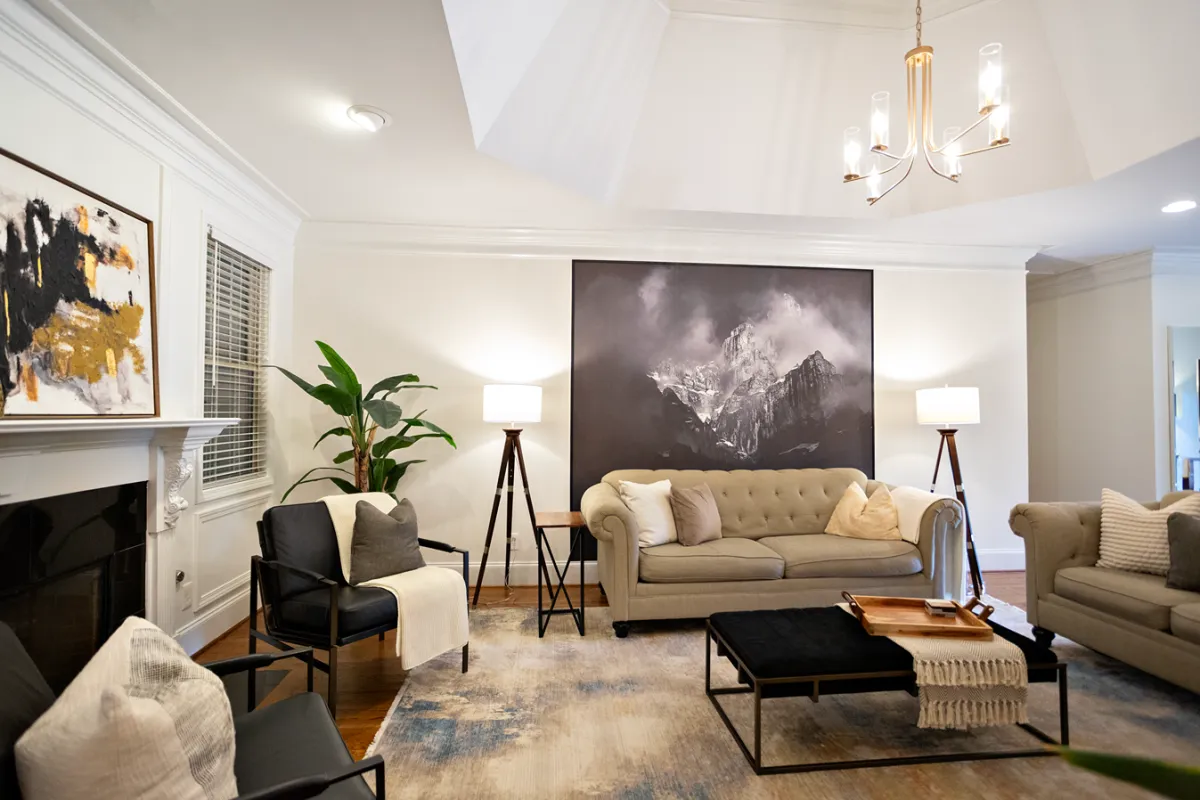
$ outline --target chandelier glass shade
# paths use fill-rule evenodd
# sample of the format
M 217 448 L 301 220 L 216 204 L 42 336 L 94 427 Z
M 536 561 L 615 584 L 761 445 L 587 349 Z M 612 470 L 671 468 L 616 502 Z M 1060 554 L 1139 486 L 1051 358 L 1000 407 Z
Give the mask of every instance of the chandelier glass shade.
M 979 50 L 978 118 L 966 127 L 946 127 L 939 145 L 935 139 L 932 106 L 933 47 L 921 45 L 921 2 L 917 0 L 916 47 L 905 55 L 907 79 L 907 145 L 902 154 L 890 150 L 890 94 L 883 90 L 872 95 L 869 127 L 865 146 L 862 131 L 856 127 L 846 128 L 843 142 L 843 183 L 865 181 L 868 204 L 873 205 L 893 190 L 910 175 L 918 156 L 939 176 L 956 183 L 962 174 L 962 161 L 965 157 L 1008 145 L 1010 141 L 1008 91 L 1002 64 L 1002 46 L 998 43 L 988 44 Z M 965 151 L 963 138 L 986 123 L 986 145 Z M 884 176 L 901 169 L 899 176 L 884 189 Z

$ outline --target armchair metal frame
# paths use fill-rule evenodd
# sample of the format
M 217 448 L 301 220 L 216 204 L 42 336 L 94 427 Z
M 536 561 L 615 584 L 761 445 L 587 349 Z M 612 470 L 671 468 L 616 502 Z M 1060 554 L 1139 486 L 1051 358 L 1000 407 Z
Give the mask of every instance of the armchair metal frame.
M 317 797 L 330 787 L 345 780 L 371 772 L 375 773 L 375 795 L 378 800 L 386 800 L 386 786 L 384 762 L 381 756 L 373 755 L 335 771 L 305 776 L 287 781 L 272 787 L 237 796 L 236 800 L 306 800 Z M 286 649 L 277 653 L 254 653 L 209 663 L 202 665 L 216 676 L 221 677 L 247 671 L 252 675 L 256 669 L 264 667 L 282 659 L 296 657 L 307 664 L 307 691 L 312 692 L 314 675 L 313 671 L 315 660 L 312 647 Z M 249 702 L 250 711 L 255 707 L 255 698 L 252 692 Z
M 396 629 L 396 621 L 347 636 L 340 635 L 338 628 L 338 591 L 342 585 L 326 576 L 278 561 L 267 560 L 259 556 L 251 556 L 251 575 L 249 626 L 249 653 L 257 654 L 257 642 L 261 641 L 287 654 L 301 652 L 292 645 L 300 645 L 307 655 L 297 655 L 308 663 L 310 691 L 312 684 L 312 669 L 317 669 L 328 674 L 328 694 L 327 701 L 331 714 L 336 718 L 338 655 L 339 647 L 374 636 L 382 641 L 387 631 Z M 259 594 L 262 590 L 265 603 L 273 603 L 287 598 L 268 598 L 262 578 L 264 569 L 286 572 L 306 578 L 328 589 L 330 593 L 329 628 L 328 636 L 316 636 L 309 632 L 290 630 L 272 625 L 271 614 L 263 613 L 265 631 L 258 628 Z M 442 552 L 461 554 L 465 596 L 469 602 L 469 551 L 435 540 L 418 538 L 418 545 Z M 248 669 L 248 704 L 253 710 L 255 699 L 255 666 Z M 462 647 L 462 673 L 468 672 L 469 648 L 469 642 Z M 328 651 L 326 663 L 319 660 L 313 652 L 318 649 Z M 257 521 L 260 543 L 264 537 L 263 521 Z

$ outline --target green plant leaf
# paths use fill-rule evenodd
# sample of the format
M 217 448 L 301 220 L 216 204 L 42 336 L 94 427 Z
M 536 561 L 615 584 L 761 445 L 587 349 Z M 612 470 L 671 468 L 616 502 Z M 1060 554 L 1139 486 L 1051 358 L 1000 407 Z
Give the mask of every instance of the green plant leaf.
M 335 427 L 323 433 L 316 441 L 313 446 L 314 449 L 326 438 L 330 436 L 351 436 L 352 434 L 348 427 Z
M 1165 797 L 1180 800 L 1193 800 L 1200 796 L 1200 768 L 1170 763 L 1158 760 L 1129 756 L 1104 754 L 1099 752 L 1060 748 L 1059 753 L 1066 761 L 1082 768 L 1153 791 Z
M 334 480 L 334 476 L 321 476 L 316 478 L 308 479 L 312 473 L 322 470 L 326 470 L 344 473 L 344 474 L 351 475 L 348 471 L 340 468 L 322 466 L 310 469 L 286 491 L 281 498 L 281 503 L 285 502 L 288 496 L 297 487 L 304 484 L 318 482 L 324 480 Z
M 415 423 L 415 420 L 420 419 L 428 410 L 423 410 L 416 414 L 413 418 L 410 418 L 400 432 L 401 435 L 405 434 L 412 428 Z
M 360 493 L 360 490 L 352 483 L 343 479 L 335 477 L 330 477 L 329 480 L 339 487 L 344 493 L 349 494 Z
M 344 451 L 336 455 L 333 459 L 333 463 L 338 464 L 344 463 L 354 458 L 355 451 L 351 448 L 350 450 Z
M 381 380 L 371 387 L 365 396 L 366 400 L 373 399 L 377 393 L 384 392 L 389 394 L 396 391 L 405 383 L 415 383 L 420 380 L 416 374 L 409 374 L 392 376 Z
M 364 409 L 379 427 L 386 430 L 398 424 L 403 417 L 403 411 L 400 406 L 386 399 L 378 398 L 363 402 Z
M 435 433 L 428 433 L 408 436 L 397 434 L 389 436 L 375 443 L 372 449 L 372 457 L 381 458 L 399 449 L 404 449 L 411 446 L 421 439 L 430 438 L 444 438 L 443 434 Z
M 384 491 L 389 493 L 395 491 L 396 487 L 405 474 L 409 466 L 420 463 L 424 463 L 425 459 L 420 459 L 397 463 L 393 462 L 393 466 L 388 471 L 383 489 Z
M 456 448 L 456 444 L 451 435 L 433 423 L 420 418 L 426 412 L 422 411 L 421 413 L 413 417 L 402 420 L 406 425 L 405 431 L 412 427 L 420 427 L 430 431 L 431 435 L 445 439 L 451 446 Z
M 315 387 L 297 375 L 284 368 L 274 365 L 267 366 L 277 369 L 308 394 L 312 395 L 313 390 Z
M 351 396 L 359 395 L 362 387 L 354 371 L 348 364 L 334 349 L 324 342 L 316 341 L 316 343 L 332 369 L 333 376 L 322 368 L 322 372 L 328 377 L 334 385 Z
M 334 386 L 327 384 L 322 384 L 313 388 L 310 394 L 331 408 L 334 412 L 343 417 L 352 415 L 355 409 L 355 402 L 353 397 L 346 392 Z
M 387 458 L 378 458 L 373 461 L 371 465 L 371 487 L 373 491 L 383 491 L 387 476 L 389 471 L 396 463 L 393 459 Z

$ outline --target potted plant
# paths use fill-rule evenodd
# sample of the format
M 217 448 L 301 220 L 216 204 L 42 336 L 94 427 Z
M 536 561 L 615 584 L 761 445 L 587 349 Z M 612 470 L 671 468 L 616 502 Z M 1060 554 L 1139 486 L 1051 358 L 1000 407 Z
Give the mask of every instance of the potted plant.
M 390 398 L 402 390 L 421 388 L 436 389 L 436 386 L 421 384 L 416 374 L 395 375 L 379 381 L 365 392 L 356 374 L 342 357 L 330 345 L 316 341 L 327 362 L 318 367 L 329 382 L 313 385 L 286 369 L 273 365 L 310 396 L 322 402 L 342 418 L 342 424 L 323 432 L 314 443 L 314 449 L 328 437 L 347 437 L 351 446 L 333 458 L 334 465 L 349 464 L 351 469 L 339 466 L 316 467 L 308 471 L 283 494 L 282 501 L 299 485 L 329 480 L 345 493 L 376 492 L 393 493 L 410 466 L 425 461 L 421 459 L 398 461 L 392 454 L 410 447 L 423 439 L 435 438 L 457 447 L 451 435 L 423 417 L 425 410 L 406 417 L 402 408 Z M 404 424 L 397 433 L 385 433 L 400 424 Z M 331 474 L 309 477 L 318 472 L 331 472 L 345 475 Z M 415 428 L 421 432 L 410 433 Z

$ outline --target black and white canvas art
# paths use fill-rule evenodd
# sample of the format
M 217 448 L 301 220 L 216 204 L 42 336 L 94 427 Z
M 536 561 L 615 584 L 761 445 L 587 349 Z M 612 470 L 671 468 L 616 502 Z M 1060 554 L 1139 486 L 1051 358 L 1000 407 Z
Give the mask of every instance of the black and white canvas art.
M 697 468 L 701 469 L 851 467 L 874 473 L 872 272 L 865 270 L 580 261 L 573 264 L 572 489 L 574 503 L 608 471 L 625 468 Z

